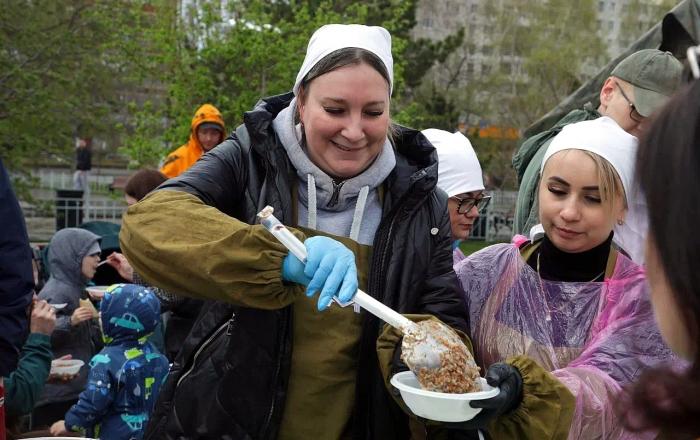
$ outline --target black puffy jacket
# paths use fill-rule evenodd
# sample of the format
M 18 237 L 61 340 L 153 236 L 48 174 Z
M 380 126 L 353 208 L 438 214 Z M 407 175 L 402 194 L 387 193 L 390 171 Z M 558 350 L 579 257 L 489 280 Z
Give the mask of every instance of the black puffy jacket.
M 216 303 L 206 305 L 174 365 L 148 429 L 146 439 L 166 439 L 224 438 L 229 439 L 276 439 L 284 407 L 292 350 L 292 306 L 270 311 Z M 437 157 L 434 149 L 421 132 L 401 127 L 395 139 L 396 166 L 385 182 L 382 219 L 374 239 L 368 293 L 401 313 L 431 314 L 457 329 L 467 333 L 466 311 L 452 267 L 450 229 L 446 195 L 437 189 Z M 220 211 L 250 224 L 256 223 L 256 214 L 266 205 L 274 206 L 277 217 L 286 225 L 292 222 L 292 182 L 298 177 L 271 126 L 277 113 L 290 104 L 292 93 L 265 99 L 244 116 L 245 131 L 240 128 L 184 174 L 167 182 L 161 187 L 189 192 Z M 354 439 L 409 439 L 407 418 L 387 391 L 378 365 L 376 342 L 382 323 L 365 313 L 361 338 L 353 428 Z M 248 135 L 251 142 L 239 141 L 239 137 Z M 208 155 L 216 155 L 218 160 L 207 160 Z

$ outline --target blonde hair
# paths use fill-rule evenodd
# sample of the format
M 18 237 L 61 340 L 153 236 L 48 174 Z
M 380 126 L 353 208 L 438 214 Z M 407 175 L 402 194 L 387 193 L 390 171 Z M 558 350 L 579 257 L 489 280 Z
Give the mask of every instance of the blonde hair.
M 590 151 L 584 150 L 579 150 L 592 159 L 596 166 L 598 177 L 599 190 L 602 203 L 611 211 L 613 210 L 615 201 L 618 196 L 622 198 L 624 208 L 627 209 L 627 200 L 624 187 L 617 172 L 610 162 L 599 155 Z

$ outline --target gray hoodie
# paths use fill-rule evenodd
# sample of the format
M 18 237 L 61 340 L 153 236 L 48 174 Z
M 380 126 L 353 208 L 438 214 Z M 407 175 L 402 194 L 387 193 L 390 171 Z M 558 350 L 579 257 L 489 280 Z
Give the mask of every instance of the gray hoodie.
M 95 320 L 85 321 L 76 326 L 71 326 L 70 319 L 75 309 L 79 307 L 79 301 L 88 280 L 82 273 L 82 261 L 92 247 L 99 241 L 100 237 L 89 231 L 78 228 L 66 228 L 57 232 L 50 241 L 48 254 L 51 271 L 51 276 L 37 297 L 53 304 L 67 303 L 63 309 L 57 310 L 56 326 L 51 336 L 52 349 L 54 358 L 69 354 L 75 359 L 82 359 L 86 364 L 81 369 L 78 378 L 65 383 L 47 383 L 38 405 L 75 399 L 86 385 L 89 361 L 99 349 L 98 345 L 101 341 L 99 326 Z
M 301 127 L 294 122 L 295 97 L 286 109 L 282 110 L 273 121 L 273 127 L 286 151 L 299 176 L 298 195 L 299 225 L 340 236 L 348 237 L 362 244 L 371 245 L 382 216 L 382 208 L 377 189 L 389 175 L 396 165 L 396 161 L 392 145 L 387 139 L 382 150 L 369 168 L 359 175 L 341 182 L 336 182 L 310 160 L 301 142 Z

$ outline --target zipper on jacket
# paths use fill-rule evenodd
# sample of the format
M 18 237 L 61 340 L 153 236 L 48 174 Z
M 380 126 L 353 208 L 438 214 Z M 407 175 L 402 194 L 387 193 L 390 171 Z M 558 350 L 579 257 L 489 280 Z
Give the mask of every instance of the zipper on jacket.
M 341 189 L 345 182 L 346 181 L 342 181 L 338 183 L 337 184 L 335 180 L 332 180 L 333 188 L 333 192 L 329 202 L 328 201 L 327 207 L 331 207 L 335 206 L 338 202 L 339 198 L 339 194 Z
M 176 384 L 176 389 L 180 384 L 194 369 L 197 365 L 198 358 L 202 351 L 206 348 L 220 335 L 222 331 L 226 330 L 226 334 L 229 335 L 234 321 L 235 313 L 227 322 L 223 324 L 199 347 L 194 356 L 193 361 L 191 366 L 179 379 Z

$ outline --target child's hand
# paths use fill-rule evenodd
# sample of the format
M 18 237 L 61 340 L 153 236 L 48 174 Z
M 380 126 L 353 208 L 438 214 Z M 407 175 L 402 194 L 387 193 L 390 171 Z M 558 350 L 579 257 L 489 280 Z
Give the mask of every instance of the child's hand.
M 71 433 L 66 428 L 64 419 L 56 422 L 50 427 L 50 431 L 51 435 L 56 436 L 60 436 L 65 435 Z
M 93 318 L 93 310 L 87 307 L 77 307 L 74 311 L 71 317 L 71 325 L 76 326 L 82 322 L 87 321 Z
M 107 264 L 114 268 L 118 272 L 121 277 L 130 282 L 133 282 L 133 268 L 122 253 L 114 252 L 108 256 L 106 260 Z

